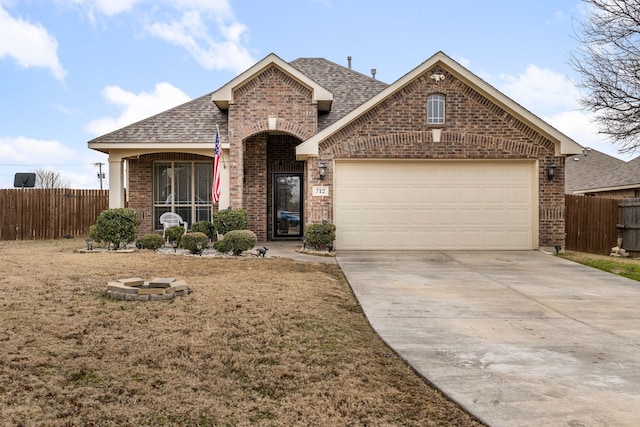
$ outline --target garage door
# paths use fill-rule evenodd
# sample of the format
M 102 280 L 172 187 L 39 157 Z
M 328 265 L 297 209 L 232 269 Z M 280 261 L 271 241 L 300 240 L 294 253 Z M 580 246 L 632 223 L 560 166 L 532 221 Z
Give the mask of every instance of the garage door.
M 435 250 L 526 250 L 535 248 L 533 239 L 537 237 L 537 216 L 533 207 L 537 205 L 535 162 L 507 161 L 337 161 L 335 165 L 335 222 L 337 229 L 336 248 L 343 250 L 410 250 L 414 249 Z

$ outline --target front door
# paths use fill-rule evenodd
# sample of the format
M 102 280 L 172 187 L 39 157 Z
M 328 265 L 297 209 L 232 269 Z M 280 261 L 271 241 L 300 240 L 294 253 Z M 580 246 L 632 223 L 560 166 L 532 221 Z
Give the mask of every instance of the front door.
M 303 232 L 302 228 L 303 224 L 302 211 L 303 201 L 302 196 L 302 174 L 288 173 L 276 173 L 274 176 L 274 207 L 273 236 L 277 238 L 292 237 L 302 237 Z

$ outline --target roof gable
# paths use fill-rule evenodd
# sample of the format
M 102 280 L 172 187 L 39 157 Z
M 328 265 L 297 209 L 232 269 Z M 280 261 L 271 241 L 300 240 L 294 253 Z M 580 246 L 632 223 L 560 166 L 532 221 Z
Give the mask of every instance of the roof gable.
M 429 70 L 436 66 L 440 66 L 505 110 L 517 117 L 536 131 L 548 138 L 555 143 L 556 156 L 581 153 L 582 147 L 570 138 L 560 132 L 541 119 L 530 112 L 487 83 L 442 52 L 438 52 L 434 55 L 368 100 L 333 124 L 312 137 L 297 147 L 296 154 L 299 159 L 318 156 L 318 144 L 340 130 L 406 86 Z
M 330 111 L 333 99 L 333 94 L 329 91 L 294 67 L 280 58 L 272 53 L 263 59 L 211 94 L 212 101 L 222 110 L 227 110 L 234 101 L 234 90 L 240 87 L 249 81 L 269 67 L 276 67 L 289 76 L 311 90 L 313 102 L 317 104 L 319 111 Z

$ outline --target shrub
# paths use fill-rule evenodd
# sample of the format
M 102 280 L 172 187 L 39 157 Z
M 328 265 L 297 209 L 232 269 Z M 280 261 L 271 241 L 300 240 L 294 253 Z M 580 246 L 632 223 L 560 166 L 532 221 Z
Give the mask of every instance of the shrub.
M 93 244 L 96 246 L 104 246 L 103 244 L 104 240 L 97 226 L 95 224 L 90 226 L 89 231 L 89 237 L 93 240 Z
M 158 234 L 146 234 L 139 239 L 138 242 L 141 248 L 146 249 L 150 249 L 155 251 L 163 246 L 165 242 L 162 236 Z
M 230 231 L 239 230 L 244 230 L 248 229 L 249 220 L 248 219 L 248 213 L 243 209 L 227 209 L 223 210 L 215 211 L 213 215 L 213 224 L 216 231 L 221 234 L 224 235 Z
M 213 239 L 214 233 L 214 227 L 212 222 L 208 221 L 198 221 L 191 226 L 191 232 L 199 232 L 203 233 L 208 236 L 209 239 Z
M 316 249 L 327 249 L 330 244 L 335 240 L 336 225 L 329 223 L 324 223 L 322 224 L 310 224 L 307 228 L 305 236 L 307 245 Z
M 257 242 L 257 238 L 254 232 L 250 230 L 231 230 L 225 234 L 223 238 L 215 243 L 214 247 L 217 251 L 222 253 L 233 252 L 234 255 L 238 256 L 244 251 L 253 248 Z
M 141 223 L 135 211 L 129 208 L 115 208 L 102 211 L 96 221 L 96 234 L 101 237 L 102 241 L 109 243 L 113 243 L 116 250 L 120 247 L 121 242 L 131 242 L 135 241 L 137 229 Z
M 200 253 L 197 246 L 198 242 L 202 244 L 202 248 L 206 248 L 209 240 L 208 236 L 204 233 L 200 232 L 188 232 L 183 234 L 181 240 L 181 246 L 185 249 L 189 250 L 193 254 Z
M 165 235 L 166 239 L 170 242 L 175 241 L 180 241 L 182 236 L 185 232 L 184 226 L 180 225 L 175 225 L 177 226 L 172 226 L 166 229 L 165 231 Z

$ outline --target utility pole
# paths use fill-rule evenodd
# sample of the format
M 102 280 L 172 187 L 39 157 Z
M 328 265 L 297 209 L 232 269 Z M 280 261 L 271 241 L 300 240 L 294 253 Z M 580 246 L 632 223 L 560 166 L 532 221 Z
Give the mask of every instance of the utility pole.
M 105 179 L 106 175 L 102 171 L 102 166 L 105 164 L 101 162 L 97 162 L 99 163 L 94 163 L 94 166 L 98 166 L 99 167 L 99 171 L 97 175 L 100 181 L 100 188 L 102 191 L 103 187 L 103 179 Z

